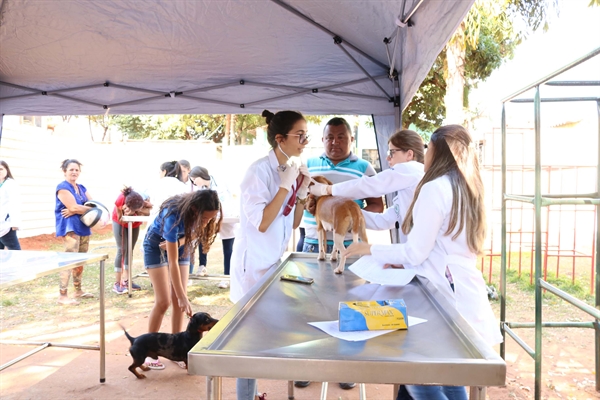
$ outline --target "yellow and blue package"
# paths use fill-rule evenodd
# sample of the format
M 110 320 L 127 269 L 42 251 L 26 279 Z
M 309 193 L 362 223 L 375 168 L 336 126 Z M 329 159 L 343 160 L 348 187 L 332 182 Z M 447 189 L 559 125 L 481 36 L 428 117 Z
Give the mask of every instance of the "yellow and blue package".
M 408 329 L 408 323 L 406 305 L 403 299 L 394 299 L 390 300 L 356 301 L 339 302 L 339 330 L 342 332 L 356 331 L 381 330 Z

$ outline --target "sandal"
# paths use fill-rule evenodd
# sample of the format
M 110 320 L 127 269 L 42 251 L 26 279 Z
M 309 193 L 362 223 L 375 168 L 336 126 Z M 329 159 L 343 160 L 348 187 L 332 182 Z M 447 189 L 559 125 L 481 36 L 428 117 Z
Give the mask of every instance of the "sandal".
M 80 293 L 75 293 L 74 297 L 79 298 L 84 298 L 82 299 L 90 298 L 94 298 L 94 295 L 90 293 L 82 292 Z
M 144 364 L 149 368 L 153 370 L 161 370 L 165 369 L 165 365 L 158 359 L 152 359 L 151 357 L 147 357 Z
M 172 361 L 176 364 L 181 368 L 183 369 L 187 369 L 187 364 L 185 362 L 181 361 Z

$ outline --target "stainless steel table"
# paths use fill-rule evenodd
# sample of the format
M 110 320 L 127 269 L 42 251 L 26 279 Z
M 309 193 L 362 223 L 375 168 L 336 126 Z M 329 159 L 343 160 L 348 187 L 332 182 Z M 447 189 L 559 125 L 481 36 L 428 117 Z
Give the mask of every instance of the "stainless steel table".
M 368 284 L 348 270 L 342 275 L 334 275 L 330 261 L 316 261 L 316 254 L 291 253 L 263 277 L 251 292 L 241 299 L 193 349 L 188 356 L 189 373 L 207 376 L 207 393 L 209 399 L 221 399 L 221 377 L 235 377 L 326 382 L 352 382 L 394 384 L 435 384 L 480 387 L 505 385 L 506 364 L 483 340 L 454 308 L 449 305 L 433 285 L 426 278 L 418 277 L 405 287 Z M 306 323 L 317 321 L 337 320 L 340 300 L 405 299 L 409 315 L 427 319 L 426 323 L 414 326 L 406 331 L 397 331 L 365 341 L 353 342 L 336 339 Z M 280 280 L 280 275 L 285 273 L 313 277 L 315 281 L 311 286 Z M 472 399 L 477 398 L 477 391 L 472 389 Z M 350 258 L 348 265 L 356 260 Z
M 99 297 L 100 309 L 100 321 L 99 346 L 44 342 L 0 341 L 1 344 L 7 344 L 34 345 L 38 347 L 25 354 L 6 363 L 0 367 L 0 371 L 50 346 L 95 350 L 100 350 L 100 383 L 105 383 L 105 290 L 104 265 L 108 255 L 104 254 L 61 252 L 35 251 L 23 251 L 5 250 L 0 252 L 0 290 L 5 288 L 64 270 L 96 262 L 100 263 L 99 281 L 100 291 Z

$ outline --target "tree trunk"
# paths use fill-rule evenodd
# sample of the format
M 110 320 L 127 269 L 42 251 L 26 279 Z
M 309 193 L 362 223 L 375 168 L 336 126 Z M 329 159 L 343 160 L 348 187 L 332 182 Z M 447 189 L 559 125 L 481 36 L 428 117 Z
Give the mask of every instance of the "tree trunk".
M 224 146 L 228 146 L 229 144 L 229 137 L 231 121 L 231 114 L 226 114 L 225 117 L 225 125 L 224 136 L 222 140 L 222 145 Z
M 94 142 L 94 139 L 92 129 L 92 123 L 91 118 L 92 117 L 88 116 L 89 127 L 90 133 L 91 141 Z
M 230 117 L 231 118 L 230 125 L 230 145 L 232 146 L 236 144 L 236 136 L 235 132 L 236 120 L 236 116 L 235 114 L 231 114 Z
M 465 72 L 464 68 L 465 58 L 465 48 L 464 21 L 458 28 L 454 35 L 446 46 L 447 69 L 446 86 L 446 94 L 444 99 L 446 110 L 446 118 L 443 124 L 464 124 L 465 120 L 464 107 L 464 100 Z

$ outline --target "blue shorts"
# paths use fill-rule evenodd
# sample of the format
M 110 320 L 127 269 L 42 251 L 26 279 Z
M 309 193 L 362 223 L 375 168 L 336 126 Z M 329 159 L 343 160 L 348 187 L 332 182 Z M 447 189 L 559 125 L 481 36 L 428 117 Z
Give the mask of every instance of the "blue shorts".
M 165 240 L 158 234 L 148 231 L 143 241 L 144 259 L 144 269 L 151 269 L 168 266 L 167 251 L 160 249 L 159 244 Z M 178 250 L 178 261 L 180 266 L 189 266 L 190 262 L 189 256 L 184 256 L 184 246 L 180 246 Z

